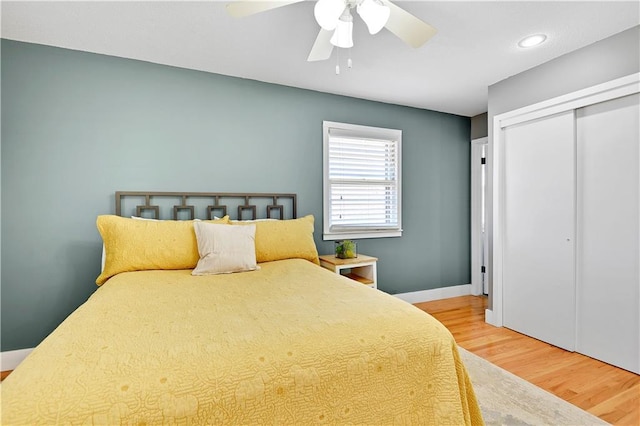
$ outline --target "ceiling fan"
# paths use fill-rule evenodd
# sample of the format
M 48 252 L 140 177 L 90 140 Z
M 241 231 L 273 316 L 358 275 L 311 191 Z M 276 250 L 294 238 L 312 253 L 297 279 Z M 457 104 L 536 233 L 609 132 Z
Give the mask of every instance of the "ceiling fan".
M 370 34 L 377 34 L 382 28 L 386 28 L 410 46 L 418 48 L 436 34 L 436 29 L 388 0 L 317 0 L 314 9 L 314 15 L 321 28 L 309 55 L 306 61 L 319 61 L 329 59 L 334 47 L 349 48 L 353 46 L 352 32 L 353 28 L 353 21 L 352 10 L 354 9 L 366 24 Z M 238 0 L 226 5 L 227 12 L 234 17 L 242 17 L 304 1 L 298 0 L 271 1 L 266 0 Z

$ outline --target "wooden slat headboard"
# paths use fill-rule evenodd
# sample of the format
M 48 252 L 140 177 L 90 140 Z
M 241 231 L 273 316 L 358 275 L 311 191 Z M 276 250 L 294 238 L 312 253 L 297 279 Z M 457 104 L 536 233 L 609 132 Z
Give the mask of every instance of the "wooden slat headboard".
M 293 219 L 297 217 L 297 199 L 296 194 L 277 193 L 228 193 L 206 192 L 156 192 L 134 191 L 116 191 L 115 196 L 115 213 L 119 216 L 142 216 L 152 211 L 154 219 L 185 219 L 184 214 L 188 214 L 187 219 L 194 219 L 198 218 L 211 219 L 215 216 L 229 215 L 231 219 L 249 219 L 253 220 L 265 218 L 286 219 Z M 161 214 L 166 211 L 170 211 L 171 215 Z

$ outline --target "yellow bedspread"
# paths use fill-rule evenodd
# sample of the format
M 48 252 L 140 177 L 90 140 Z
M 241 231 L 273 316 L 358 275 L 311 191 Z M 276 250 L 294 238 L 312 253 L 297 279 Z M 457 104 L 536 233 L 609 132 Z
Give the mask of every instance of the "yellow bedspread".
M 286 260 L 261 264 L 261 270 L 228 275 L 191 276 L 189 271 L 150 271 L 121 273 L 108 281 L 46 338 L 2 384 L 2 424 L 305 424 L 432 424 L 445 425 L 482 424 L 481 415 L 469 380 L 451 334 L 432 317 L 398 299 L 336 275 L 304 260 Z

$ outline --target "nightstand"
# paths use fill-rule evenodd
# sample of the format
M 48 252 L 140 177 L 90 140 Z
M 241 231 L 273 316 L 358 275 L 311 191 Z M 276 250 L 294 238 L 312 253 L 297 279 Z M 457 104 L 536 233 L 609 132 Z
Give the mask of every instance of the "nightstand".
M 360 254 L 356 258 L 346 259 L 337 258 L 332 254 L 330 255 L 323 255 L 319 256 L 321 266 L 336 273 L 366 285 L 372 288 L 377 288 L 377 258 Z

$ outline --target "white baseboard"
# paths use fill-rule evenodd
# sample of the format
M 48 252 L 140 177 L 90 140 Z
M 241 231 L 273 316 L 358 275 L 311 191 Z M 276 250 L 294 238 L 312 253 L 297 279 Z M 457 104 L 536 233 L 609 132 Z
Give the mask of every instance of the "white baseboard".
M 502 324 L 497 323 L 494 316 L 494 311 L 490 309 L 485 309 L 485 322 L 488 324 L 498 327 L 502 327 Z
M 0 361 L 0 371 L 5 371 L 14 370 L 31 352 L 34 348 L 23 349 L 10 351 L 5 351 L 0 353 L 1 356 Z
M 472 286 L 471 284 L 460 285 L 412 292 L 394 294 L 393 296 L 400 298 L 400 299 L 413 304 L 418 303 L 455 297 L 470 295 Z

